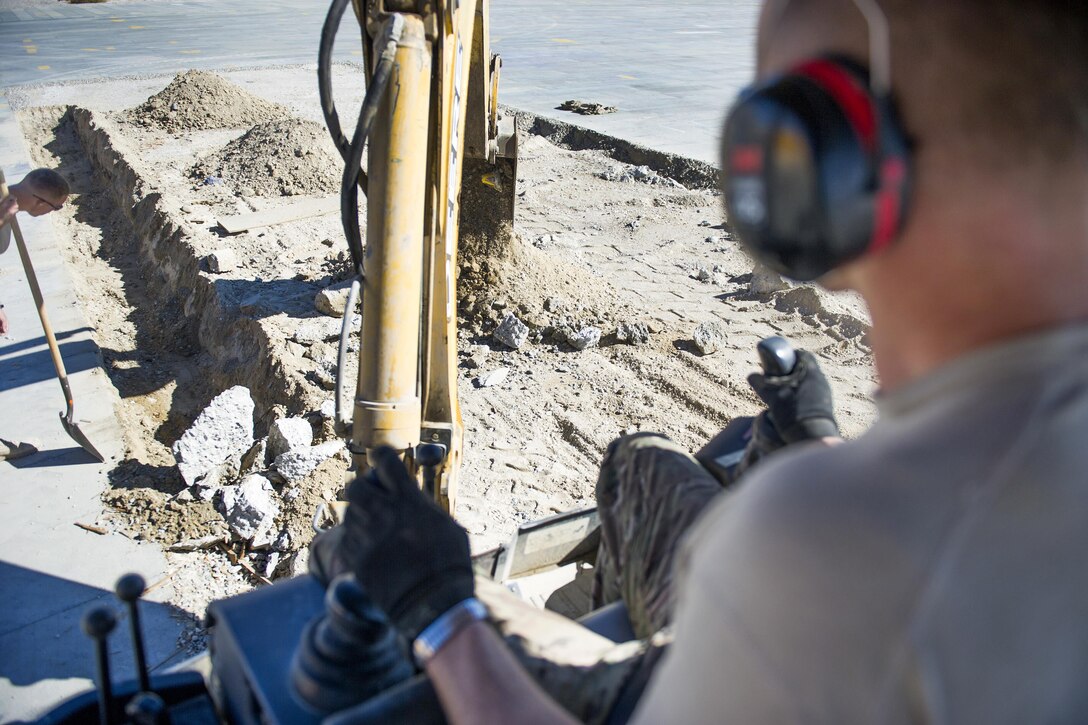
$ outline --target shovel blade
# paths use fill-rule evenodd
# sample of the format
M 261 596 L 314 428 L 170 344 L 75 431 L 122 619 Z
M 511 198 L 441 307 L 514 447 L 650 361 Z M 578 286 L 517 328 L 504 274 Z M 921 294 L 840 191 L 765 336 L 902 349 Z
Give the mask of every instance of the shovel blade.
M 63 413 L 59 414 L 62 425 L 69 436 L 87 452 L 101 463 L 105 462 L 104 456 L 98 451 L 74 421 Z

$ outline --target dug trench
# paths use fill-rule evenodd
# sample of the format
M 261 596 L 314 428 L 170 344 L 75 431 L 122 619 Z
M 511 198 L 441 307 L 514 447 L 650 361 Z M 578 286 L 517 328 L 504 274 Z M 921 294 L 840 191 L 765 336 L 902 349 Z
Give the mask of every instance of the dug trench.
M 17 99 L 21 123 L 41 165 L 57 166 L 73 183 L 72 203 L 56 216 L 77 292 L 118 395 L 117 416 L 125 432 L 126 456 L 110 463 L 109 511 L 98 526 L 165 546 L 174 571 L 171 603 L 199 617 L 207 601 L 304 570 L 314 510 L 341 495 L 348 459 L 332 429 L 330 389 L 341 313 L 351 265 L 335 213 L 227 235 L 217 220 L 335 192 L 337 158 L 330 142 L 268 94 L 265 120 L 229 113 L 248 102 L 231 79 L 246 79 L 244 72 L 176 79 L 145 102 L 159 116 L 138 112 L 139 103 L 96 109 L 95 93 L 64 89 L 74 105 L 49 105 L 47 91 Z M 464 236 L 459 261 L 458 387 L 465 427 L 464 458 L 456 514 L 478 551 L 505 541 L 521 522 L 592 503 L 596 470 L 605 446 L 621 433 L 654 429 L 695 450 L 735 416 L 754 414 L 759 405 L 744 379 L 756 366 L 755 343 L 777 333 L 818 354 L 835 391 L 837 415 L 847 436 L 860 434 L 875 416 L 869 397 L 873 376 L 865 312 L 856 298 L 806 286 L 753 284 L 752 267 L 725 224 L 709 166 L 518 112 L 521 136 L 514 226 L 497 237 Z M 235 386 L 245 386 L 253 402 L 254 445 L 195 485 L 183 478 L 172 450 L 213 399 Z M 223 494 L 248 476 L 262 476 L 277 511 L 272 532 L 259 541 L 242 537 L 224 513 Z M 268 432 L 286 419 L 305 420 L 323 460 L 286 478 L 265 453 Z M 191 112 L 186 103 L 216 106 L 221 116 Z M 465 228 L 472 231 L 475 209 L 467 203 Z

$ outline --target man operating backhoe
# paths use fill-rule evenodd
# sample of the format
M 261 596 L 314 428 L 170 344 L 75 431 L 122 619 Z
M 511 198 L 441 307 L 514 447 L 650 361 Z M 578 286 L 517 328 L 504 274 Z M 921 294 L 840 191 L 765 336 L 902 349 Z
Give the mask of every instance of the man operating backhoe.
M 808 354 L 790 376 L 759 376 L 752 382 L 767 405 L 750 452 L 764 455 L 727 493 L 687 453 L 652 435 L 621 439 L 609 449 L 599 487 L 605 567 L 597 594 L 624 597 L 637 627 L 672 625 L 674 634 L 632 716 L 640 723 L 929 722 L 979 723 L 1078 722 L 1088 718 L 1088 475 L 1088 9 L 1072 0 L 879 0 L 767 0 L 760 20 L 756 85 L 740 97 L 722 132 L 724 190 L 732 226 L 754 255 L 786 274 L 860 292 L 872 313 L 871 341 L 881 385 L 879 422 L 858 440 L 828 446 L 837 433 L 823 379 Z M 315 571 L 326 577 L 350 569 L 410 641 L 453 723 L 568 722 L 579 710 L 553 700 L 488 623 L 473 580 L 466 534 L 421 494 L 392 451 L 374 455 L 375 470 L 353 483 L 340 545 L 315 549 Z M 671 551 L 687 524 L 692 524 L 674 560 Z

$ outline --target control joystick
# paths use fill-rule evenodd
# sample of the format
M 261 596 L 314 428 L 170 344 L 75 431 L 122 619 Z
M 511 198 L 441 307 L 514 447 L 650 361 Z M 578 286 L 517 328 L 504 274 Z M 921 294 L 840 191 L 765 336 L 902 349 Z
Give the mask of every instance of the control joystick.
M 430 499 L 434 499 L 436 486 L 437 468 L 445 458 L 446 450 L 444 446 L 433 443 L 425 443 L 418 446 L 415 454 L 416 462 L 422 470 L 424 491 Z
M 130 629 L 133 642 L 135 660 L 141 692 L 147 692 L 151 691 L 144 647 L 139 620 L 138 601 L 143 594 L 146 588 L 145 580 L 139 574 L 131 573 L 123 576 L 118 580 L 115 586 L 115 593 L 126 605 L 129 611 Z
M 304 704 L 320 713 L 333 713 L 362 702 L 411 676 L 414 672 L 398 634 L 382 611 L 373 603 L 352 574 L 345 574 L 334 580 L 326 592 L 324 615 L 308 625 L 304 630 L 291 667 L 291 680 L 295 695 Z
M 81 621 L 81 626 L 84 632 L 95 641 L 96 658 L 98 682 L 99 722 L 103 725 L 107 725 L 112 722 L 112 691 L 110 677 L 107 638 L 116 626 L 116 617 L 109 607 L 99 606 L 91 609 L 85 613 Z

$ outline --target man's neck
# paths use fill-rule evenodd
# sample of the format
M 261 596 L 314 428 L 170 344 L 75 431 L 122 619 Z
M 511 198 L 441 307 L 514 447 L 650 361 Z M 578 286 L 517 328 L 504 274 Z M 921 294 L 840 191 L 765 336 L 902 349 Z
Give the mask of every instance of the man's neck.
M 912 227 L 899 245 L 864 266 L 855 284 L 868 303 L 874 326 L 870 335 L 879 377 L 884 390 L 895 389 L 973 351 L 1043 329 L 1088 319 L 1088 224 L 1073 222 L 1060 226 L 1053 216 L 1037 215 L 1038 222 L 1032 223 L 1029 208 L 1018 214 L 994 214 L 980 223 L 978 219 L 946 217 L 935 225 Z M 1016 207 L 1014 199 L 995 199 L 989 210 L 999 210 L 1003 201 Z

